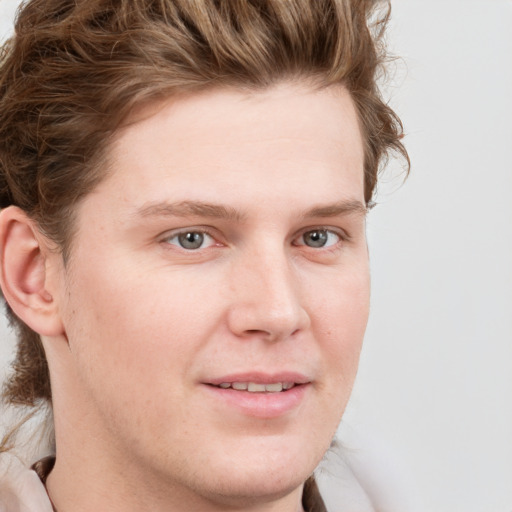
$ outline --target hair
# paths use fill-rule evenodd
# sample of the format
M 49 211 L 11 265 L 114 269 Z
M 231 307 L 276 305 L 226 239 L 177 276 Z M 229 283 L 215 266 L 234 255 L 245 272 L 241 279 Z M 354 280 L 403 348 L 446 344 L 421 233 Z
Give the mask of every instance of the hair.
M 221 87 L 260 90 L 284 80 L 306 81 L 317 88 L 340 84 L 348 90 L 356 107 L 364 141 L 364 178 L 366 203 L 371 202 L 379 171 L 390 152 L 400 153 L 409 164 L 407 154 L 401 142 L 402 126 L 398 117 L 382 99 L 377 84 L 386 59 L 383 35 L 390 11 L 389 1 L 357 0 L 30 0 L 18 10 L 14 36 L 4 44 L 0 54 L 0 209 L 14 204 L 24 210 L 67 258 L 73 238 L 75 205 L 107 175 L 106 159 L 112 137 L 134 109 L 146 103 L 181 93 Z M 39 336 L 16 317 L 7 305 L 7 314 L 17 334 L 17 352 L 11 377 L 4 385 L 3 396 L 7 403 L 33 406 L 42 401 L 51 404 L 51 390 L 47 363 Z

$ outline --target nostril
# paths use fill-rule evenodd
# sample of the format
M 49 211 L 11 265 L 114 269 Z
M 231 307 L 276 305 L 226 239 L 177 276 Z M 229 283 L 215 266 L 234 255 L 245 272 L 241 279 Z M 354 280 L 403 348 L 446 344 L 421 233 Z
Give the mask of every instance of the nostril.
M 292 337 L 299 333 L 301 329 L 299 328 L 290 333 L 283 330 L 275 330 L 275 331 L 260 329 L 248 329 L 243 332 L 242 336 L 248 338 L 248 339 L 257 337 L 263 339 L 270 341 L 275 341 L 280 340 L 287 337 Z

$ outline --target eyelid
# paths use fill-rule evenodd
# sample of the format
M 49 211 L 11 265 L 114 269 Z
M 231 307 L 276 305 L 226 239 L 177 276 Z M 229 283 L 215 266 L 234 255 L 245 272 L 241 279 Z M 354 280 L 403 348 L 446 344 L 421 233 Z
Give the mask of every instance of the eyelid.
M 298 244 L 296 241 L 307 233 L 314 231 L 325 231 L 333 234 L 340 238 L 339 242 L 350 241 L 350 236 L 346 232 L 346 231 L 338 227 L 328 226 L 313 226 L 302 229 L 299 233 L 293 240 L 294 245 L 305 247 L 309 247 L 303 243 Z M 316 248 L 311 248 L 315 250 L 324 249 L 328 250 L 338 244 L 333 244 L 333 245 Z
M 217 231 L 209 226 L 188 226 L 174 229 L 165 232 L 159 237 L 159 242 L 176 247 L 186 252 L 198 252 L 215 246 L 226 245 Z M 344 229 L 337 227 L 321 225 L 314 225 L 302 229 L 292 240 L 292 245 L 303 247 L 307 247 L 317 251 L 322 249 L 327 250 L 332 249 L 341 242 L 349 241 L 350 237 Z M 306 244 L 296 242 L 305 234 L 316 230 L 329 232 L 340 238 L 339 242 L 331 245 L 317 248 L 307 246 Z M 169 240 L 179 236 L 179 235 L 192 232 L 200 233 L 212 239 L 212 242 L 206 247 L 194 250 L 183 248 L 178 244 L 170 243 Z
M 196 252 L 207 249 L 214 246 L 222 244 L 219 240 L 220 237 L 216 234 L 212 228 L 205 226 L 189 226 L 191 227 L 178 228 L 167 231 L 159 237 L 159 241 L 164 244 L 173 246 L 186 252 Z M 205 247 L 193 250 L 182 247 L 178 244 L 171 243 L 168 241 L 182 235 L 187 233 L 200 233 L 210 238 L 213 241 Z

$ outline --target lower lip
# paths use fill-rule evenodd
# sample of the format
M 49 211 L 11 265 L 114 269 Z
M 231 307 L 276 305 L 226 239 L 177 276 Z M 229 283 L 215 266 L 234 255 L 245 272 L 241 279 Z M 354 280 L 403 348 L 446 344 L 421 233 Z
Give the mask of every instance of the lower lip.
M 289 390 L 281 392 L 269 393 L 257 393 L 245 391 L 238 391 L 230 388 L 226 389 L 210 385 L 205 385 L 206 390 L 229 407 L 233 408 L 245 415 L 265 419 L 277 418 L 285 415 L 297 409 L 303 401 L 310 384 L 301 384 L 295 386 Z

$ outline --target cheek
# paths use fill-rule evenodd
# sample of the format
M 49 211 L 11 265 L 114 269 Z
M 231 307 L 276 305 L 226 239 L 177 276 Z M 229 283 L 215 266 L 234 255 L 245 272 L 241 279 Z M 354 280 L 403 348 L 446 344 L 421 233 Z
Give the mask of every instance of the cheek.
M 75 371 L 81 391 L 91 408 L 105 425 L 125 425 L 125 434 L 131 432 L 133 438 L 150 436 L 152 431 L 161 431 L 168 429 L 171 413 L 180 407 L 180 398 L 184 391 L 182 383 L 193 358 L 194 339 L 190 339 L 193 329 L 199 327 L 188 321 L 182 322 L 185 306 L 182 301 L 174 300 L 170 290 L 165 290 L 160 293 L 138 279 L 113 279 L 100 285 L 102 275 L 96 275 L 93 279 L 76 288 L 77 295 L 73 299 L 73 303 L 82 307 L 70 323 L 69 343 L 73 354 Z M 188 336 L 190 343 L 181 343 Z
M 317 313 L 314 317 L 316 329 L 322 342 L 326 370 L 331 376 L 333 392 L 338 395 L 340 400 L 346 401 L 350 393 L 357 371 L 360 353 L 368 319 L 370 291 L 369 273 L 364 266 L 360 271 L 351 273 L 347 276 L 342 276 L 325 289 L 320 302 L 315 308 Z
M 331 441 L 338 427 L 350 396 L 357 372 L 360 353 L 367 322 L 369 309 L 369 281 L 368 274 L 364 269 L 360 272 L 356 272 L 330 280 L 330 286 L 324 286 L 323 292 L 314 305 L 315 313 L 312 318 L 312 326 L 322 358 L 321 377 L 318 386 L 318 394 L 321 398 L 316 405 L 315 432 L 323 434 L 320 439 Z M 326 450 L 329 445 L 321 445 Z
M 133 393 L 146 389 L 156 393 L 160 389 L 168 389 L 170 376 L 176 380 L 186 372 L 193 360 L 193 356 L 201 347 L 215 323 L 215 302 L 203 300 L 205 289 L 198 289 L 197 281 L 191 280 L 189 276 L 145 267 L 143 272 L 138 265 L 123 264 L 121 257 L 115 258 L 110 257 L 104 261 L 115 261 L 116 265 L 91 266 L 91 271 L 73 276 L 66 327 L 71 347 L 79 360 L 76 365 L 88 373 L 87 380 L 91 383 L 103 381 L 110 383 L 114 376 L 116 384 Z

